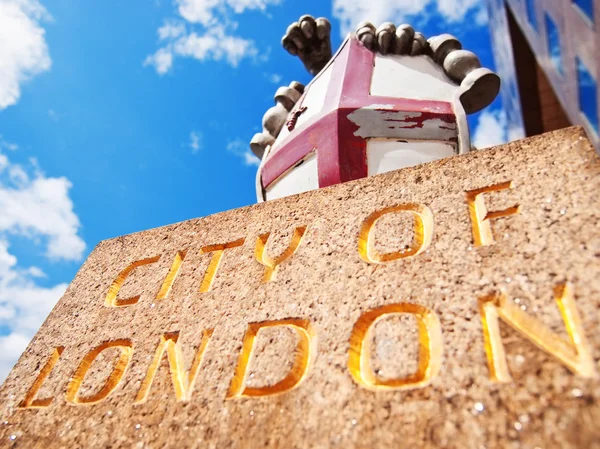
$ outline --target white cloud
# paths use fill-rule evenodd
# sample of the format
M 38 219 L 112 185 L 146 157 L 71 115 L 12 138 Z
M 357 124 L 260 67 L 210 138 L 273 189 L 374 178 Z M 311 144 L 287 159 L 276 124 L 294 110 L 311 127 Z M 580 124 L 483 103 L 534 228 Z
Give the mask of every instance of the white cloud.
M 437 0 L 437 10 L 448 22 L 458 22 L 464 19 L 467 13 L 472 10 L 476 10 L 478 12 L 485 9 L 485 2 L 478 0 Z
M 0 326 L 9 328 L 9 333 L 0 337 L 0 382 L 4 379 L 35 333 L 66 289 L 67 285 L 63 283 L 47 288 L 39 286 L 35 282 L 36 276 L 31 274 L 28 270 L 21 270 L 16 267 L 17 259 L 8 252 L 8 243 L 4 240 L 0 240 Z
M 476 12 L 475 19 L 475 23 L 479 26 L 484 26 L 489 25 L 489 16 L 487 8 L 483 7 L 480 7 Z
M 397 23 L 409 22 L 410 17 L 418 14 L 422 16 L 428 15 L 432 6 L 447 22 L 458 22 L 464 19 L 467 13 L 472 11 L 476 12 L 476 24 L 482 25 L 481 21 L 486 17 L 478 12 L 485 8 L 485 2 L 478 0 L 424 0 L 420 1 L 410 0 L 333 0 L 333 16 L 340 20 L 341 32 L 342 37 L 354 30 L 360 22 L 368 20 L 377 26 L 385 21 L 391 21 Z
M 186 33 L 185 24 L 173 21 L 167 21 L 163 26 L 158 29 L 158 34 L 160 39 L 163 40 L 171 38 L 176 38 Z
M 216 26 L 201 34 L 194 32 L 182 35 L 175 39 L 170 35 L 168 44 L 146 58 L 143 65 L 153 65 L 160 76 L 166 73 L 173 67 L 173 61 L 176 56 L 193 58 L 200 61 L 211 60 L 218 61 L 225 60 L 233 67 L 237 67 L 241 60 L 245 58 L 254 59 L 258 55 L 258 51 L 253 41 L 236 36 L 228 34 L 222 26 Z
M 80 224 L 78 217 L 73 211 L 73 204 L 68 194 L 71 184 L 69 180 L 63 177 L 59 178 L 38 177 L 32 180 L 18 166 L 10 168 L 7 177 L 14 186 L 0 185 L 0 233 L 19 234 L 25 236 L 37 235 L 47 238 L 47 256 L 54 259 L 79 260 L 85 249 L 85 243 L 77 234 Z
M 31 337 L 37 330 L 56 302 L 66 289 L 66 284 L 61 284 L 48 288 L 41 287 L 35 284 L 34 280 L 38 274 L 31 275 L 30 269 L 21 269 L 17 267 L 17 258 L 8 252 L 9 245 L 6 240 L 0 238 L 0 306 L 4 312 L 3 316 L 10 318 L 10 322 L 3 322 L 0 316 L 0 324 L 8 325 L 13 332 Z M 10 310 L 15 311 L 11 314 L 6 312 Z
M 197 131 L 192 131 L 190 134 L 190 141 L 189 146 L 194 154 L 196 153 L 203 148 L 203 136 L 201 132 Z
M 277 73 L 265 73 L 264 75 L 267 80 L 274 84 L 280 84 L 283 79 L 283 76 Z
M 64 177 L 56 178 L 46 177 L 36 165 L 36 161 L 32 160 L 33 173 L 29 174 L 23 166 L 11 163 L 5 155 L 1 158 L 0 170 L 0 235 L 8 234 L 29 237 L 33 236 L 42 237 L 47 241 L 46 255 L 53 259 L 79 260 L 85 249 L 85 243 L 77 234 L 80 227 L 79 219 L 73 210 L 73 204 L 69 196 L 70 181 Z
M 221 0 L 177 0 L 179 14 L 186 20 L 192 23 L 200 23 L 206 26 L 210 25 L 214 18 L 214 10 L 225 2 Z
M 259 10 L 264 11 L 269 4 L 275 5 L 280 3 L 280 0 L 176 0 L 178 7 L 178 12 L 183 18 L 192 23 L 199 23 L 205 26 L 213 24 L 222 15 L 227 14 L 229 8 L 236 14 L 240 14 L 247 10 Z
M 14 151 L 18 149 L 18 145 L 4 140 L 2 135 L 0 135 L 0 151 L 4 149 L 12 151 Z M 0 157 L 2 157 L 1 153 Z
M 144 66 L 154 66 L 158 74 L 163 75 L 172 69 L 175 58 L 180 57 L 194 58 L 200 61 L 224 61 L 236 68 L 243 59 L 262 60 L 257 47 L 254 41 L 236 34 L 237 24 L 232 18 L 249 10 L 265 11 L 268 5 L 278 4 L 282 0 L 176 0 L 177 10 L 182 19 L 165 21 L 164 25 L 157 30 L 160 41 L 162 45 L 154 54 L 147 56 L 144 62 Z
M 250 166 L 254 166 L 258 167 L 260 165 L 260 161 L 252 152 L 249 148 L 249 143 L 245 142 L 240 139 L 236 139 L 236 140 L 229 142 L 226 147 L 227 151 L 233 154 L 238 157 L 243 161 L 244 165 Z
M 173 64 L 173 54 L 171 48 L 160 48 L 157 52 L 152 55 L 147 56 L 144 62 L 144 66 L 153 65 L 155 68 L 158 74 L 162 75 L 168 72 L 171 68 Z
M 15 332 L 3 337 L 0 337 L 0 379 L 3 381 L 14 365 L 19 357 L 24 351 L 31 338 L 29 336 Z
M 480 113 L 476 127 L 471 140 L 473 145 L 478 149 L 480 149 L 505 143 L 508 141 L 508 130 L 506 114 L 503 110 L 487 110 Z
M 260 165 L 260 161 L 251 151 L 247 150 L 243 152 L 243 158 L 245 165 L 250 166 L 254 166 L 258 167 Z
M 224 59 L 232 66 L 235 67 L 239 64 L 240 60 L 246 57 L 255 57 L 258 52 L 253 42 L 236 36 L 226 35 L 224 30 L 220 27 L 216 27 L 201 36 L 194 32 L 179 39 L 174 43 L 173 48 L 174 53 L 183 56 L 192 57 L 201 61 L 209 59 L 218 61 Z
M 8 333 L 0 336 L 0 381 L 5 377 L 43 321 L 66 289 L 67 285 L 63 283 L 47 287 L 39 285 L 36 281 L 48 277 L 38 266 L 20 267 L 17 258 L 9 252 L 11 237 L 17 235 L 31 240 L 36 244 L 43 244 L 46 248 L 46 255 L 51 261 L 56 259 L 79 260 L 83 254 L 85 243 L 78 235 L 80 224 L 69 195 L 71 184 L 65 177 L 56 178 L 46 177 L 39 167 L 35 159 L 30 160 L 31 168 L 12 163 L 4 154 L 0 154 L 0 249 L 0 328 L 8 329 Z
M 47 276 L 40 268 L 33 266 L 31 267 L 30 267 L 26 270 L 28 274 L 32 277 L 37 278 L 47 278 Z
M 40 21 L 49 20 L 50 16 L 38 0 L 0 0 L 0 110 L 16 103 L 21 95 L 21 84 L 36 75 L 50 69 L 51 61 L 45 39 L 45 31 L 40 25 Z
M 281 0 L 228 0 L 229 6 L 238 14 L 244 12 L 247 8 L 248 10 L 257 9 L 265 12 L 267 5 L 276 5 L 281 3 Z

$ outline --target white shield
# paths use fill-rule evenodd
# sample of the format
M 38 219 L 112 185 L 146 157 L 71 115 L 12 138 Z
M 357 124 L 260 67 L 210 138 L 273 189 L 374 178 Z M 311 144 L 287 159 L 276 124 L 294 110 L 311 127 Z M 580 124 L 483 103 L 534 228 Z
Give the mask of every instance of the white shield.
M 367 49 L 351 34 L 324 69 L 314 78 L 290 113 L 287 122 L 273 145 L 267 148 L 257 176 L 257 188 L 264 199 L 272 199 L 427 162 L 469 151 L 469 139 L 466 115 L 459 99 L 459 88 L 429 56 L 380 55 Z

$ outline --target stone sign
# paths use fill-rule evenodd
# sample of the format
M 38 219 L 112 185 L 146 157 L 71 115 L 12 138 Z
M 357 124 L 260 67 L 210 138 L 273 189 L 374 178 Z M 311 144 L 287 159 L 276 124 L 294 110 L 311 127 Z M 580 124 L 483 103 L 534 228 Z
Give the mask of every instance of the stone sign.
M 248 207 L 104 241 L 96 247 L 0 389 L 1 447 L 297 448 L 504 447 L 600 447 L 600 385 L 598 379 L 600 351 L 600 161 L 580 128 L 571 128 L 538 137 Z

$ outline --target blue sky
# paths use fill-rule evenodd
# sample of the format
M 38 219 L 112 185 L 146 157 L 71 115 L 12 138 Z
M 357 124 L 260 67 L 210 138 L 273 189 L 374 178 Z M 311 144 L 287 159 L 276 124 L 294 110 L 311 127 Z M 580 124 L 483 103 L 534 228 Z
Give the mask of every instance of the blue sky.
M 249 152 L 248 143 L 253 134 L 260 131 L 261 116 L 273 103 L 275 89 L 294 80 L 306 83 L 311 79 L 300 62 L 281 49 L 280 40 L 288 24 L 306 13 L 328 17 L 332 23 L 332 46 L 335 51 L 344 35 L 365 18 L 378 25 L 385 20 L 410 23 L 427 36 L 449 31 L 461 39 L 464 47 L 477 53 L 484 66 L 493 68 L 484 2 L 477 0 L 306 0 L 132 0 L 128 2 L 68 0 L 0 0 L 0 237 L 0 380 L 5 376 L 95 244 L 104 239 L 251 204 L 255 201 L 254 179 L 258 161 Z M 469 118 L 475 143 L 483 147 L 506 140 L 506 119 L 498 100 L 485 112 Z

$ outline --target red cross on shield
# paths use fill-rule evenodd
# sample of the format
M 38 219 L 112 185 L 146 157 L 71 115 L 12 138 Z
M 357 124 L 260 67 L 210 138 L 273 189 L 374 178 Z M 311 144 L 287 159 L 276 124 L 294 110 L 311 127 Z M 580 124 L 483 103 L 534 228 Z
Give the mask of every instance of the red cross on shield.
M 290 114 L 290 118 L 272 146 L 267 151 L 258 172 L 257 187 L 261 189 L 265 199 L 271 199 L 352 180 L 465 152 L 469 150 L 469 138 L 465 112 L 458 98 L 458 88 L 428 56 L 386 56 L 371 52 L 351 34 L 344 42 L 327 66 L 312 80 Z

